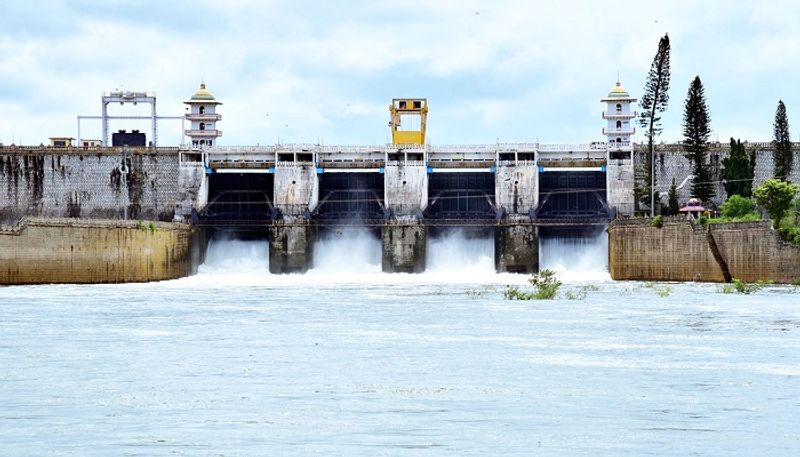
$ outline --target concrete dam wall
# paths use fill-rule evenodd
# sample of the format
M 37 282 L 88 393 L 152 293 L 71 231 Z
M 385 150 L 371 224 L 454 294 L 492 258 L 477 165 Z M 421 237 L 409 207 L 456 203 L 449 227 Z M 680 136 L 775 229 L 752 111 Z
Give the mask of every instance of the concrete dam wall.
M 193 229 L 185 224 L 62 219 L 30 219 L 17 226 L 3 226 L 0 232 L 0 285 L 64 283 L 108 283 L 141 282 L 181 278 L 194 273 L 204 257 L 205 239 L 203 230 Z
M 707 227 L 685 220 L 665 221 L 662 228 L 651 227 L 649 220 L 621 219 L 612 222 L 609 226 L 609 270 L 613 280 L 698 281 L 722 282 L 731 277 L 750 282 L 763 281 L 773 281 L 779 283 L 793 283 L 800 280 L 800 248 L 781 239 L 779 234 L 770 228 L 769 222 L 716 224 Z
M 35 217 L 107 219 L 138 219 L 172 221 L 180 201 L 179 180 L 179 150 L 134 148 L 128 151 L 118 148 L 107 148 L 94 150 L 38 148 L 0 148 L 0 221 L 12 221 L 24 215 Z M 191 189 L 191 179 L 184 179 L 186 189 Z

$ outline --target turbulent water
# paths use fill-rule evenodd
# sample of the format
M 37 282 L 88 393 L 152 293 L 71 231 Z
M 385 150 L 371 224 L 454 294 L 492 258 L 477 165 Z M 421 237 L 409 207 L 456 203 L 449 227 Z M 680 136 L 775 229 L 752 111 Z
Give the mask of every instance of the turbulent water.
M 751 295 L 722 294 L 718 285 L 618 283 L 608 280 L 603 238 L 585 244 L 545 239 L 540 247 L 543 266 L 558 270 L 566 283 L 558 300 L 513 302 L 502 297 L 504 284 L 524 284 L 523 276 L 493 274 L 492 241 L 457 234 L 429 240 L 427 274 L 380 274 L 380 242 L 368 232 L 345 232 L 325 238 L 315 249 L 315 268 L 306 275 L 271 276 L 266 268 L 267 242 L 217 241 L 209 247 L 206 263 L 197 276 L 150 285 L 0 287 L 0 455 L 227 455 L 342 455 L 346 456 L 447 455 L 640 456 L 798 455 L 800 451 L 800 301 L 794 287 L 770 287 Z

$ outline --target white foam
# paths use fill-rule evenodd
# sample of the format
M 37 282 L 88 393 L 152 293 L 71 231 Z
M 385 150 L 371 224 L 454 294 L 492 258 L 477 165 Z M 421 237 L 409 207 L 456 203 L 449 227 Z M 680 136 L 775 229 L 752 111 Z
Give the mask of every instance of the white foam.
M 560 279 L 565 282 L 593 282 L 610 280 L 610 275 L 608 271 L 608 234 L 604 231 L 597 235 L 590 237 L 576 237 L 544 238 L 540 239 L 539 255 L 540 259 L 540 269 L 549 269 L 555 271 Z

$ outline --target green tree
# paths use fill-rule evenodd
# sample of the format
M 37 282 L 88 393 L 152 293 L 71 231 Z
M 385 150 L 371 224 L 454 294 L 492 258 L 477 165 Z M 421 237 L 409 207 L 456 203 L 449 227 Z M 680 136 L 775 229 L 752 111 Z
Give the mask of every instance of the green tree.
M 722 204 L 720 208 L 722 216 L 726 218 L 731 218 L 731 219 L 744 217 L 754 212 L 755 206 L 752 199 L 743 197 L 739 195 L 731 195 L 726 202 Z
M 668 215 L 676 215 L 679 213 L 680 207 L 677 189 L 675 179 L 674 177 L 668 193 L 668 200 L 667 211 Z
M 752 195 L 752 186 L 755 172 L 755 153 L 746 154 L 744 145 L 738 140 L 731 138 L 730 143 L 731 151 L 729 157 L 722 160 L 723 169 L 722 172 L 723 185 L 728 197 L 735 195 L 739 195 L 749 199 Z
M 646 163 L 637 170 L 635 192 L 638 201 L 650 207 L 652 217 L 655 209 L 653 189 L 655 185 L 654 166 L 654 138 L 662 132 L 660 114 L 666 111 L 669 99 L 668 93 L 670 82 L 670 53 L 671 49 L 668 35 L 666 33 L 659 41 L 658 48 L 647 77 L 643 94 L 640 103 L 642 111 L 638 120 L 641 127 L 645 129 L 648 142 L 648 148 L 646 156 Z
M 715 193 L 711 169 L 707 155 L 709 137 L 711 132 L 710 125 L 710 120 L 702 83 L 700 77 L 696 76 L 690 86 L 685 103 L 683 126 L 685 138 L 683 142 L 686 158 L 692 162 L 694 176 L 691 188 L 692 197 L 698 198 L 705 203 L 709 202 Z
M 785 105 L 780 99 L 776 111 L 774 127 L 774 150 L 773 154 L 774 170 L 774 178 L 787 181 L 791 173 L 793 161 L 792 146 L 790 137 L 789 126 Z
M 798 191 L 798 185 L 775 179 L 771 179 L 755 189 L 754 193 L 757 203 L 765 208 L 773 222 L 773 227 L 778 228 L 784 217 L 792 206 L 792 202 Z

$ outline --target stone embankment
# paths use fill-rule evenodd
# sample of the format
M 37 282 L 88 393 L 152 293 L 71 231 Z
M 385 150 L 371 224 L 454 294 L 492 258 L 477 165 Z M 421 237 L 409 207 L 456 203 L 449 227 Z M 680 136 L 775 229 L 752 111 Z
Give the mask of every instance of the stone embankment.
M 204 232 L 184 224 L 111 220 L 45 219 L 31 218 L 22 220 L 15 224 L 0 227 L 0 285 L 67 283 L 109 283 L 142 282 L 180 278 L 194 273 L 202 260 L 205 247 Z
M 653 227 L 648 219 L 618 219 L 609 224 L 609 268 L 612 279 L 619 280 L 697 281 L 722 282 L 734 277 L 748 282 L 771 281 L 778 283 L 794 283 L 800 280 L 800 248 L 781 239 L 777 231 L 773 230 L 768 222 L 715 224 L 707 226 L 686 220 L 666 220 L 661 228 Z

